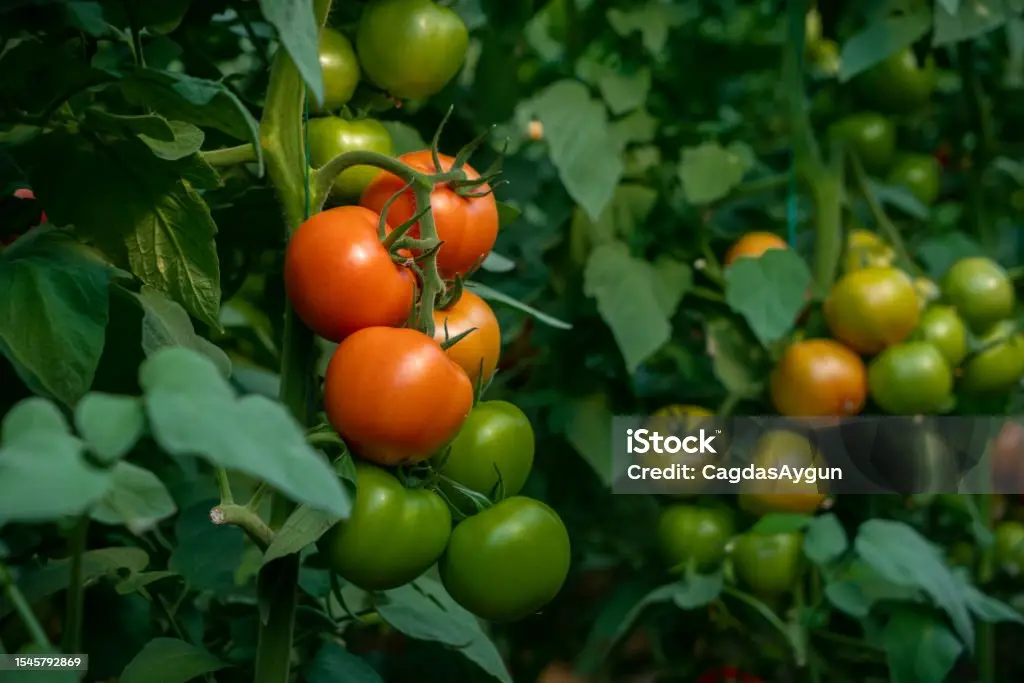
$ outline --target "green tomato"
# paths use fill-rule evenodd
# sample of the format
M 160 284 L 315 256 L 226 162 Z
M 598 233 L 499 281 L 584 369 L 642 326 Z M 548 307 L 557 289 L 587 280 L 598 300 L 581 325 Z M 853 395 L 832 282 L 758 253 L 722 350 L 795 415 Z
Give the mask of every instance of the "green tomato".
M 527 416 L 516 405 L 503 401 L 486 401 L 480 403 L 473 409 L 447 452 L 435 458 L 440 473 L 465 487 L 488 496 L 496 489 L 500 475 L 506 497 L 512 497 L 520 492 L 531 470 L 534 458 L 535 444 L 534 432 Z
M 1018 331 L 1014 321 L 1007 320 L 996 324 L 988 334 L 979 339 L 983 350 L 969 358 L 962 368 L 960 379 L 960 388 L 971 395 L 1007 393 L 1018 385 L 1024 375 L 1024 334 Z
M 1019 576 L 1024 569 L 1024 524 L 1014 521 L 1005 521 L 998 525 L 994 534 L 994 558 L 996 566 L 1005 573 L 1012 576 Z
M 309 102 L 310 111 L 317 114 L 335 112 L 351 100 L 360 80 L 360 65 L 351 42 L 344 34 L 325 26 L 321 32 L 319 47 L 319 60 L 323 77 L 324 89 L 324 101 L 322 106 L 318 105 L 312 97 Z
M 985 334 L 998 322 L 1011 316 L 1016 306 L 1016 298 L 1013 284 L 1004 269 L 998 264 L 990 259 L 982 257 L 968 257 L 955 262 L 943 279 L 941 287 L 943 296 L 954 307 L 967 325 L 977 334 Z
M 337 155 L 347 152 L 358 151 L 370 151 L 390 156 L 394 154 L 393 141 L 388 131 L 379 121 L 372 119 L 363 119 L 351 121 L 337 117 L 330 116 L 309 120 L 307 132 L 310 153 L 310 159 L 314 167 L 321 167 Z M 335 178 L 332 193 L 341 198 L 347 200 L 357 200 L 371 180 L 381 171 L 377 168 L 372 166 L 355 166 L 345 170 Z
M 868 386 L 871 399 L 886 413 L 896 415 L 914 415 L 938 412 L 947 404 L 951 397 L 953 386 L 953 373 L 943 354 L 931 343 L 923 341 L 911 341 L 889 347 L 870 362 L 868 370 Z
M 356 44 L 360 61 L 368 78 L 375 84 L 396 98 L 405 99 L 427 98 L 439 92 L 457 75 L 465 59 L 469 42 L 468 29 L 457 13 L 448 7 L 442 7 L 431 0 L 371 0 L 364 8 L 357 31 Z
M 726 556 L 726 548 L 735 531 L 733 520 L 727 511 L 679 504 L 663 507 L 660 518 L 658 533 L 660 549 L 670 569 L 682 570 L 689 561 L 694 563 L 696 569 L 705 571 L 714 569 L 720 565 Z
M 564 583 L 570 567 L 571 547 L 567 530 L 556 512 L 544 503 L 524 497 L 511 497 L 459 523 L 452 534 L 446 551 L 439 564 L 440 574 L 446 590 L 457 603 L 480 618 L 497 622 L 515 621 L 534 613 L 555 597 Z
M 850 115 L 833 124 L 829 129 L 829 137 L 835 140 L 841 140 L 854 152 L 868 170 L 879 173 L 890 166 L 895 155 L 896 145 L 896 135 L 895 126 L 888 118 L 873 112 L 863 112 Z
M 941 168 L 938 162 L 933 156 L 917 154 L 904 154 L 899 157 L 887 177 L 887 182 L 891 185 L 905 188 L 925 206 L 933 205 L 940 195 Z
M 856 86 L 862 98 L 884 113 L 900 114 L 909 113 L 921 108 L 929 102 L 936 83 L 934 60 L 930 55 L 922 65 L 911 48 L 907 48 L 882 61 L 859 76 L 856 80 Z
M 350 517 L 331 528 L 318 542 L 319 549 L 326 557 L 329 568 L 347 581 L 365 590 L 387 590 L 401 586 L 417 578 L 433 565 L 444 551 L 450 537 L 452 521 L 448 506 L 439 495 L 425 489 L 407 489 L 388 471 L 358 461 L 355 466 L 357 478 L 357 490 Z
M 937 348 L 952 368 L 957 368 L 968 354 L 968 334 L 966 326 L 953 307 L 946 306 L 933 306 L 923 312 L 918 324 L 918 328 L 914 334 L 913 339 L 927 341 Z
M 753 593 L 761 597 L 773 598 L 791 592 L 799 580 L 804 567 L 803 542 L 803 535 L 797 532 L 772 534 L 749 532 L 734 538 L 731 555 L 736 578 Z

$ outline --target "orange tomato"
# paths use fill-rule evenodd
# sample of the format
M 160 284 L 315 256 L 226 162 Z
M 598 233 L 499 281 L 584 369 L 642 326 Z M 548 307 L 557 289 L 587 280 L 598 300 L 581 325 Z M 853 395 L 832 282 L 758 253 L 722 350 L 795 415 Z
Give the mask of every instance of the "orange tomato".
M 465 372 L 447 356 L 436 341 L 416 330 L 404 328 L 370 327 L 358 331 L 343 340 L 336 349 L 327 369 L 324 386 L 324 405 L 329 421 L 354 454 L 363 459 L 385 466 L 415 463 L 431 457 L 454 438 L 471 411 L 474 398 L 473 386 Z
M 552 662 L 543 669 L 537 679 L 537 683 L 585 683 L 587 679 L 576 674 L 572 667 L 568 664 L 563 662 Z
M 463 197 L 447 185 L 437 184 L 431 193 L 431 207 L 438 237 L 444 243 L 437 255 L 437 265 L 443 277 L 452 278 L 456 275 L 465 275 L 478 265 L 494 246 L 499 226 L 497 206 L 493 193 L 478 197 Z M 382 212 L 387 201 L 405 187 L 406 183 L 396 176 L 387 172 L 380 172 L 370 183 L 364 191 L 359 204 L 376 212 Z M 417 213 L 412 189 L 405 191 L 388 209 L 387 219 L 390 226 L 398 226 L 412 218 Z M 427 173 L 437 173 L 429 149 L 399 156 L 399 160 L 417 170 Z M 454 163 L 454 157 L 439 155 L 443 172 L 449 171 Z M 480 175 L 468 165 L 463 166 L 467 179 L 476 180 Z M 473 194 L 489 192 L 491 187 L 487 183 L 469 190 Z M 418 222 L 407 234 L 413 237 L 420 237 Z
M 445 350 L 448 356 L 466 372 L 474 386 L 487 383 L 493 376 L 501 350 L 501 334 L 498 321 L 491 307 L 481 298 L 472 292 L 464 290 L 459 300 L 452 306 L 446 309 L 434 311 L 435 339 L 439 343 L 445 343 L 447 327 L 447 339 L 451 339 L 471 329 L 476 329 Z
M 410 314 L 414 299 L 414 278 L 409 270 L 394 263 L 378 237 L 378 215 L 362 207 L 343 206 L 316 214 L 301 225 L 290 240 L 285 255 L 284 280 L 289 299 L 298 316 L 314 333 L 336 343 L 356 331 L 365 327 L 403 325 Z
M 920 316 L 919 296 L 911 279 L 899 269 L 888 267 L 871 267 L 845 274 L 833 287 L 824 303 L 823 310 L 828 327 L 834 337 L 859 353 L 873 355 L 888 347 L 906 340 L 916 327 Z
M 761 256 L 766 251 L 774 249 L 789 249 L 787 242 L 775 234 L 767 232 L 751 232 L 744 235 L 734 243 L 725 256 L 724 265 L 729 266 L 740 257 L 749 257 L 756 258 Z
M 856 415 L 863 409 L 867 396 L 867 372 L 863 360 L 855 353 L 836 341 L 825 339 L 813 339 L 797 342 L 789 346 L 770 376 L 770 393 L 773 405 L 781 415 L 792 417 L 839 417 Z

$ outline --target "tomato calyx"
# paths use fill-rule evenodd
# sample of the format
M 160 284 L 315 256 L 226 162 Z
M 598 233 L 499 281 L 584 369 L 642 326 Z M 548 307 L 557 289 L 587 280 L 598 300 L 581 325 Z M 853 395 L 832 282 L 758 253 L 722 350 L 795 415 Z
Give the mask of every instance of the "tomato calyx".
M 397 473 L 398 480 L 407 488 L 427 488 L 442 498 L 448 506 L 454 520 L 463 520 L 494 506 L 495 502 L 505 499 L 506 487 L 501 473 L 496 466 L 497 482 L 491 491 L 484 494 L 467 487 L 440 472 L 452 451 L 448 446 L 437 462 L 425 461 L 410 467 L 399 467 Z M 468 513 L 452 500 L 451 491 L 472 503 L 473 510 Z

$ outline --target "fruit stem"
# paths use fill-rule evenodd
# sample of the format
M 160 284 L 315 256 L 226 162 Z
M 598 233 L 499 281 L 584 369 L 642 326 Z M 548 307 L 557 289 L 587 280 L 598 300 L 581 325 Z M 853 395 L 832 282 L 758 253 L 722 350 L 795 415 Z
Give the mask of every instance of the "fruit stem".
M 433 337 L 435 333 L 433 314 L 438 299 L 445 291 L 445 283 L 438 270 L 437 261 L 438 250 L 434 249 L 419 264 L 422 274 L 421 293 L 416 309 L 417 328 L 429 337 Z M 438 237 L 432 211 L 426 211 L 420 221 L 420 238 L 426 241 L 437 243 Z M 424 186 L 414 186 L 415 203 L 417 210 L 431 206 L 432 185 Z
M 8 568 L 0 562 L 0 588 L 27 629 L 35 645 L 41 649 L 48 652 L 52 650 L 52 646 L 46 633 L 32 609 L 28 601 L 16 583 Z
M 364 150 L 356 150 L 337 155 L 317 170 L 314 175 L 314 196 L 313 205 L 318 209 L 322 207 L 337 176 L 349 168 L 362 165 L 373 166 L 393 174 L 409 184 L 414 190 L 419 187 L 432 188 L 435 184 L 463 180 L 467 179 L 462 169 L 431 175 L 417 171 L 396 158 L 375 152 Z
M 903 241 L 899 231 L 888 216 L 877 197 L 871 186 L 866 172 L 858 157 L 854 154 L 850 154 L 849 159 L 855 182 L 868 207 L 873 219 L 893 248 L 899 261 L 916 275 L 919 276 L 924 274 L 922 270 L 910 255 Z
M 294 233 L 311 212 L 312 189 L 306 185 L 309 178 L 303 121 L 306 85 L 284 46 L 278 48 L 271 71 L 260 132 L 269 177 L 281 204 L 288 234 Z M 267 602 L 261 615 L 254 683 L 287 683 L 290 679 L 300 563 L 300 555 L 293 554 L 267 564 L 261 568 L 257 584 Z M 309 424 L 315 357 L 314 335 L 298 319 L 292 306 L 286 305 L 282 346 L 280 399 L 300 424 Z M 272 500 L 271 525 L 284 523 L 293 507 L 286 498 L 274 493 Z M 331 0 L 314 0 L 313 9 L 316 26 L 323 27 L 331 7 Z
M 216 167 L 230 166 L 238 164 L 256 162 L 257 158 L 256 150 L 250 143 L 241 145 L 214 150 L 202 151 L 199 153 L 201 158 L 210 165 Z

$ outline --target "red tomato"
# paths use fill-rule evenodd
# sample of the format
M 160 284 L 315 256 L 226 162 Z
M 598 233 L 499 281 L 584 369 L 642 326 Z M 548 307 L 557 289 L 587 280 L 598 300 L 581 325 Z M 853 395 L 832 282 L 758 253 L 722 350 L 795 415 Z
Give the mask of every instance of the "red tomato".
M 763 681 L 755 676 L 741 671 L 736 666 L 723 666 L 718 668 L 709 670 L 704 673 L 697 679 L 696 683 L 763 683 Z
M 409 464 L 429 458 L 454 439 L 472 409 L 475 391 L 466 373 L 446 355 L 437 342 L 416 330 L 404 328 L 370 327 L 355 332 L 339 344 L 328 366 L 324 386 L 324 405 L 329 421 L 353 452 L 363 459 L 385 466 Z
M 475 327 L 475 329 L 446 350 L 448 356 L 463 368 L 475 386 L 479 383 L 482 369 L 482 384 L 486 384 L 491 378 L 496 368 L 501 348 L 501 333 L 497 319 L 492 309 L 483 299 L 469 291 L 463 291 L 459 301 L 447 309 L 434 311 L 435 332 L 434 337 L 440 344 L 445 341 L 446 327 L 449 340 Z
M 20 188 L 13 191 L 13 196 L 22 199 L 36 200 L 33 190 L 26 188 Z M 6 246 L 11 244 L 18 239 L 18 235 L 11 235 L 5 239 L 0 236 L 0 246 Z M 41 212 L 38 224 L 47 223 L 47 218 L 45 212 Z
M 432 190 L 431 206 L 439 240 L 445 242 L 437 254 L 438 267 L 443 277 L 452 278 L 456 275 L 467 275 L 493 248 L 499 229 L 497 205 L 492 193 L 479 197 L 463 197 L 449 186 L 439 184 Z M 407 184 L 392 173 L 380 172 L 362 194 L 360 205 L 378 213 L 382 212 L 387 201 Z M 390 226 L 399 226 L 416 215 L 414 196 L 412 190 L 408 190 L 388 208 L 387 220 Z M 417 170 L 428 173 L 437 173 L 429 149 L 399 156 L 399 160 Z M 449 171 L 454 163 L 454 157 L 439 155 L 443 172 Z M 468 179 L 477 179 L 480 175 L 467 164 L 464 169 Z M 485 184 L 468 190 L 474 194 L 490 191 L 489 184 Z M 419 237 L 419 225 L 415 224 L 407 235 Z
M 359 329 L 378 326 L 391 327 L 402 326 L 410 315 L 414 299 L 414 278 L 409 270 L 394 263 L 378 237 L 378 215 L 362 207 L 343 206 L 316 214 L 301 225 L 290 240 L 285 256 L 284 279 L 289 298 L 299 318 L 318 335 L 336 343 Z

